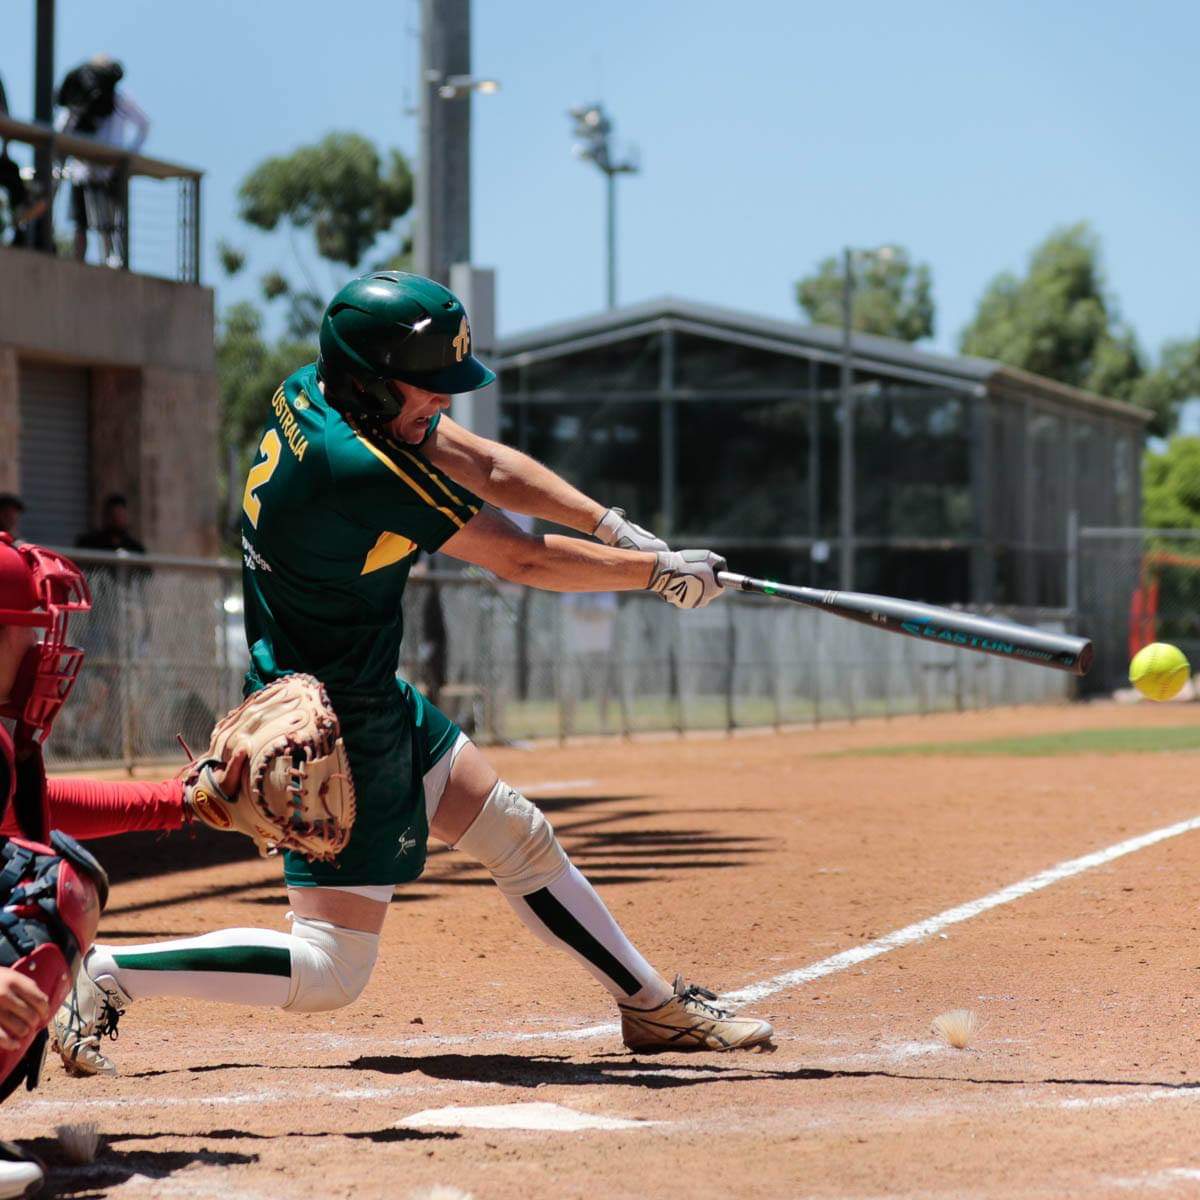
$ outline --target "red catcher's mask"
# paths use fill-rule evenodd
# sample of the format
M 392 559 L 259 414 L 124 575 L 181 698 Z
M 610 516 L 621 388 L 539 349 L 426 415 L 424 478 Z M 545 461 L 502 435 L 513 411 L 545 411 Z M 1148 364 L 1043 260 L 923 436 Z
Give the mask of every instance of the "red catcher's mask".
M 11 698 L 0 706 L 0 717 L 14 718 L 41 742 L 45 740 L 78 675 L 83 659 L 83 651 L 66 643 L 68 614 L 91 610 L 91 593 L 80 570 L 71 560 L 48 549 L 30 544 L 16 545 L 9 535 L 0 533 L 0 624 L 44 628 L 42 640 L 28 650 L 18 671 Z

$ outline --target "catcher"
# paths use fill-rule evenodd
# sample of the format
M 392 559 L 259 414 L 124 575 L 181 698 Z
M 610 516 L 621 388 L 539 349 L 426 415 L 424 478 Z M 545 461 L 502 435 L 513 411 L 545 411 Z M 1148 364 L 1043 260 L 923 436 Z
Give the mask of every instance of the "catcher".
M 766 1041 L 773 1031 L 766 1021 L 734 1015 L 702 988 L 663 978 L 634 947 L 582 874 L 573 866 L 541 811 L 502 779 L 456 725 L 395 674 L 402 634 L 401 598 L 416 551 L 441 551 L 516 582 L 553 591 L 652 590 L 679 608 L 698 608 L 719 596 L 720 557 L 704 550 L 673 552 L 651 534 L 588 498 L 526 455 L 468 432 L 444 415 L 450 396 L 486 386 L 495 376 L 472 354 L 468 318 L 456 296 L 430 279 L 381 271 L 351 282 L 332 299 L 321 324 L 319 360 L 296 371 L 275 392 L 242 498 L 243 582 L 251 663 L 245 684 L 250 694 L 291 673 L 308 673 L 323 683 L 338 715 L 353 776 L 357 817 L 349 840 L 330 862 L 286 847 L 283 856 L 292 930 L 226 929 L 192 938 L 130 946 L 97 945 L 88 955 L 73 996 L 55 1018 L 59 1048 L 72 1070 L 96 1073 L 114 1069 L 98 1048 L 97 1030 L 115 1030 L 116 1017 L 143 997 L 174 995 L 319 1013 L 353 1003 L 370 977 L 393 888 L 422 874 L 429 833 L 485 866 L 520 920 L 543 942 L 574 957 L 618 1002 L 624 1043 L 634 1050 L 749 1047 Z M 603 545 L 571 537 L 527 535 L 502 515 L 501 507 L 594 535 Z
M 352 816 L 342 803 L 344 763 L 335 721 L 315 682 L 290 677 L 260 694 L 265 699 L 248 714 L 248 704 L 229 714 L 214 733 L 210 754 L 190 767 L 184 780 L 158 784 L 46 778 L 41 750 L 81 668 L 84 654 L 66 641 L 70 618 L 91 608 L 87 584 L 75 564 L 56 553 L 0 534 L 0 819 L 0 1101 L 22 1085 L 36 1086 L 51 1015 L 69 991 L 72 974 L 94 937 L 109 885 L 101 866 L 71 837 L 94 838 L 138 830 L 179 828 L 202 807 L 204 819 L 223 828 L 240 828 L 264 844 L 294 845 L 310 853 L 333 854 L 349 832 L 321 806 L 319 820 L 307 821 L 305 812 L 328 803 Z M 37 1160 L 9 1143 L 0 1142 L 0 1199 L 33 1194 L 44 1174 Z M 286 771 L 275 764 L 280 753 L 288 754 Z
M 95 859 L 69 838 L 49 831 L 41 745 L 77 675 L 82 655 L 65 641 L 69 616 L 91 606 L 86 583 L 72 563 L 36 546 L 16 547 L 8 534 L 0 535 L 0 716 L 8 722 L 0 725 L 0 820 L 10 813 L 17 837 L 0 837 L 0 1101 L 21 1085 L 36 1086 L 43 1056 L 48 1018 L 68 991 L 74 970 L 94 937 L 108 882 Z M 38 1189 L 44 1177 L 40 1163 L 9 1143 L 0 1143 L 0 1197 L 24 1196 Z

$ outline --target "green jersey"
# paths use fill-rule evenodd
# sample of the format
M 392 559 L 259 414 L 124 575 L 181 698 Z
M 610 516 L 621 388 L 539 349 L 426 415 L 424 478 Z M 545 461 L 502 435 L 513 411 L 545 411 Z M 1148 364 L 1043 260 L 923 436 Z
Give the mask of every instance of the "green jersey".
M 325 684 L 336 704 L 337 696 L 393 696 L 403 630 L 401 600 L 416 550 L 435 551 L 479 511 L 482 501 L 435 469 L 418 448 L 368 433 L 327 404 L 318 386 L 315 363 L 291 375 L 275 393 L 255 464 L 249 470 L 243 498 L 242 534 L 245 616 L 251 661 L 246 683 L 251 690 L 289 672 L 311 673 Z

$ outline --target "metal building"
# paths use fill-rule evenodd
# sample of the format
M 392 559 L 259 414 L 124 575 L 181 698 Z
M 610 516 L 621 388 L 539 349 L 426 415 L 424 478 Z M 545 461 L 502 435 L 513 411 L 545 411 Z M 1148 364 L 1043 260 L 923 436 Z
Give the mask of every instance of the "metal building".
M 838 586 L 841 330 L 777 320 L 669 297 L 498 340 L 502 437 L 563 473 L 587 492 L 683 545 L 712 547 L 726 554 L 733 569 L 822 586 Z M 1136 525 L 1140 514 L 1140 458 L 1147 412 L 983 359 L 929 354 L 897 340 L 856 334 L 852 340 L 855 495 L 852 548 L 854 587 L 929 601 L 1062 608 L 1067 602 L 1067 545 L 1072 510 L 1082 525 Z

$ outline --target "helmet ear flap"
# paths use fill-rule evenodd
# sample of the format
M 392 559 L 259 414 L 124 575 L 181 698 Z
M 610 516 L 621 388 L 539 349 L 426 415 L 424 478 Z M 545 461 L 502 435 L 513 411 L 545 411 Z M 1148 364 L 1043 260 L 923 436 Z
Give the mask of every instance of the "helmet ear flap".
M 403 397 L 395 394 L 384 379 L 363 383 L 355 381 L 354 385 L 358 394 L 358 412 L 367 420 L 377 422 L 388 422 L 398 416 L 403 406 Z

